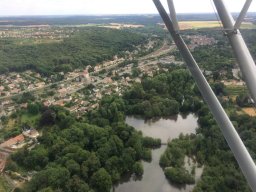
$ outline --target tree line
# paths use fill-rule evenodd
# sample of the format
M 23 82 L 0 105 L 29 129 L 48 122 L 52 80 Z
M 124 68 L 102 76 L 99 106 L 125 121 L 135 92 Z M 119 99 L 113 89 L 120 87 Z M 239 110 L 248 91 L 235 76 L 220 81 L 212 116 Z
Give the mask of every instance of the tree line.
M 71 70 L 89 65 L 94 65 L 103 61 L 106 60 L 112 59 L 114 55 L 119 55 L 123 54 L 123 51 L 130 51 L 134 50 L 136 45 L 143 44 L 146 40 L 145 36 L 123 30 L 118 30 L 102 28 L 91 28 L 81 28 L 79 32 L 73 35 L 69 38 L 64 39 L 62 42 L 45 44 L 21 45 L 17 45 L 14 39 L 4 39 L 0 41 L 0 55 L 1 59 L 0 64 L 0 73 L 12 71 L 22 71 L 30 69 L 34 70 L 44 75 L 50 75 L 56 72 L 67 72 Z
M 35 170 L 36 172 L 31 181 L 26 184 L 23 189 L 15 189 L 23 191 L 69 191 L 75 192 L 86 191 L 105 192 L 110 191 L 112 184 L 117 183 L 124 174 L 134 174 L 139 177 L 143 174 L 143 167 L 141 163 L 143 159 L 147 161 L 151 161 L 151 149 L 160 146 L 161 141 L 147 137 L 143 137 L 141 132 L 136 131 L 133 127 L 127 125 L 124 121 L 125 116 L 124 111 L 125 106 L 123 100 L 116 96 L 108 96 L 103 99 L 98 110 L 93 111 L 85 117 L 81 119 L 77 119 L 67 111 L 60 107 L 40 107 L 39 111 L 41 118 L 38 125 L 43 133 L 38 139 L 39 144 L 32 149 L 26 147 L 18 151 L 12 155 L 7 166 L 6 170 L 17 171 L 23 170 L 30 171 Z
M 190 184 L 195 183 L 195 166 L 189 172 L 184 165 L 184 158 L 187 156 L 204 168 L 201 179 L 197 184 L 194 190 L 195 192 L 204 191 L 251 191 L 237 163 L 220 130 L 208 108 L 203 102 L 199 92 L 187 70 L 175 67 L 176 69 L 171 70 L 167 73 L 163 73 L 156 75 L 152 78 L 145 77 L 140 84 L 135 84 L 128 92 L 124 94 L 124 98 L 127 105 L 126 109 L 128 114 L 136 114 L 145 117 L 149 117 L 166 116 L 180 112 L 185 113 L 194 112 L 198 117 L 198 122 L 199 126 L 195 134 L 187 135 L 182 135 L 168 144 L 168 148 L 162 156 L 159 162 L 168 180 L 179 185 Z M 224 107 L 228 108 L 230 118 L 248 149 L 253 159 L 256 159 L 255 144 L 256 135 L 254 129 L 256 118 L 243 114 L 236 113 L 236 108 L 232 100 L 225 100 L 219 99 Z M 177 105 L 178 110 L 173 113 L 166 112 L 162 106 L 162 100 L 167 98 L 173 100 L 177 103 L 170 106 L 173 108 Z M 225 86 L 221 83 L 211 83 L 212 88 L 216 95 L 220 97 L 226 94 Z M 155 96 L 159 99 L 158 102 L 154 103 Z M 142 105 L 145 101 L 149 105 Z
M 14 171 L 19 169 L 36 170 L 37 174 L 33 178 L 25 187 L 25 191 L 52 191 L 56 190 L 63 191 L 109 191 L 113 183 L 118 182 L 125 173 L 133 173 L 140 177 L 143 173 L 142 160 L 151 161 L 151 148 L 159 147 L 162 141 L 151 138 L 143 137 L 141 132 L 137 132 L 134 128 L 125 124 L 125 115 L 137 114 L 147 118 L 173 115 L 179 113 L 188 113 L 192 112 L 197 114 L 199 126 L 195 134 L 180 137 L 168 144 L 168 148 L 161 158 L 160 163 L 167 178 L 172 182 L 179 184 L 190 184 L 195 182 L 194 169 L 190 172 L 184 168 L 184 157 L 187 156 L 204 166 L 203 174 L 194 191 L 251 191 L 220 130 L 207 107 L 203 102 L 196 86 L 188 71 L 181 67 L 173 67 L 169 72 L 156 74 L 153 78 L 144 77 L 141 84 L 135 84 L 121 97 L 113 95 L 104 97 L 99 104 L 99 109 L 91 111 L 80 119 L 74 118 L 70 113 L 59 107 L 44 108 L 40 109 L 41 117 L 39 126 L 44 133 L 39 139 L 40 144 L 31 150 L 25 148 L 12 155 L 9 166 Z M 254 129 L 256 119 L 245 115 L 237 114 L 231 100 L 221 100 L 224 107 L 229 107 L 229 115 L 254 160 L 256 157 L 256 147 L 255 143 L 256 135 Z M 224 86 L 213 84 L 214 91 L 219 95 L 224 94 Z M 145 101 L 148 105 L 142 105 Z

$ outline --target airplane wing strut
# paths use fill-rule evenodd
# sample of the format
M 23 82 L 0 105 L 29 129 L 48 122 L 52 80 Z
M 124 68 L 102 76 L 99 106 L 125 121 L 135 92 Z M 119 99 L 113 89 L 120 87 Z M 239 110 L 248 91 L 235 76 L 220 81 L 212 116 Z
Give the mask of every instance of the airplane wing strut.
M 210 86 L 206 79 L 202 73 L 198 65 L 190 51 L 182 38 L 180 34 L 177 33 L 177 29 L 176 18 L 175 14 L 171 13 L 171 19 L 168 15 L 160 1 L 161 0 L 153 0 L 153 1 L 174 41 L 182 56 L 195 81 L 202 95 L 220 128 L 239 165 L 249 184 L 252 190 L 256 192 L 256 167 L 254 162 L 245 146 L 229 118 Z M 255 87 L 256 81 L 256 68 L 254 62 L 250 56 L 249 51 L 240 34 L 235 33 L 231 32 L 229 36 L 232 46 L 236 54 L 238 60 L 241 64 L 240 67 L 246 69 L 241 69 L 246 77 L 248 86 L 251 91 L 254 100 L 256 101 L 256 91 Z M 224 26 L 226 28 L 234 29 L 234 22 L 231 17 L 231 14 L 228 13 L 222 0 L 214 0 L 217 9 Z M 173 4 L 172 0 L 168 0 L 171 7 L 169 7 L 170 11 L 174 11 Z M 240 23 L 241 18 L 237 21 Z M 241 16 L 242 19 L 245 16 Z M 241 26 L 238 23 L 237 26 Z

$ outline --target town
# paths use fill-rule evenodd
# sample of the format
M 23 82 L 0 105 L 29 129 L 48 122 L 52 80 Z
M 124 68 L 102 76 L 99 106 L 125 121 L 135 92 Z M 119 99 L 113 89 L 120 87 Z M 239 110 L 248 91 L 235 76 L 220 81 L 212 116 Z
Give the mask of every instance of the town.
M 171 67 L 184 65 L 177 52 L 176 46 L 167 38 L 161 39 L 155 34 L 146 44 L 138 45 L 134 51 L 124 51 L 123 57 L 115 55 L 112 59 L 93 65 L 89 65 L 83 68 L 79 68 L 69 72 L 57 72 L 53 75 L 45 76 L 33 70 L 26 70 L 23 72 L 11 72 L 0 75 L 0 131 L 10 128 L 15 120 L 11 118 L 18 111 L 27 110 L 29 105 L 34 102 L 41 103 L 44 107 L 59 106 L 64 108 L 78 118 L 88 112 L 98 108 L 102 97 L 106 95 L 116 95 L 121 96 L 126 91 L 135 83 L 140 83 L 144 77 L 153 77 L 157 74 L 163 72 L 168 72 Z M 2 138 L 0 146 L 0 172 L 3 172 L 9 156 L 18 150 L 25 147 L 30 150 L 39 144 L 37 139 L 42 133 L 34 126 L 37 116 L 30 119 L 25 114 L 20 121 L 18 129 L 22 131 L 20 134 L 12 136 L 7 139 Z M 33 26 L 31 29 L 26 27 L 21 29 L 26 32 L 20 35 L 14 32 L 18 29 L 9 30 L 0 32 L 0 38 L 14 37 L 24 41 L 24 38 L 40 40 L 38 43 L 46 43 L 49 39 L 52 41 L 61 41 L 79 30 L 79 28 L 69 28 L 68 30 L 49 32 L 49 26 L 43 26 L 37 27 Z M 202 46 L 214 46 L 219 42 L 212 37 L 198 34 L 198 35 L 191 34 L 185 36 L 185 40 L 189 43 L 189 47 L 192 51 Z M 240 73 L 235 65 L 232 74 L 235 78 L 230 81 L 225 79 L 221 82 L 227 85 L 244 87 L 243 83 L 240 78 Z M 6 177 L 17 178 L 12 180 L 12 184 L 16 182 L 15 186 L 31 179 L 33 174 L 29 174 L 25 177 L 17 173 L 6 172 Z M 133 27 L 137 28 L 137 26 L 110 24 L 110 26 L 104 26 L 111 28 Z M 206 68 L 202 70 L 206 77 L 212 77 L 214 72 Z M 218 74 L 225 77 L 227 72 L 224 70 Z M 138 26 L 140 29 L 144 26 Z
M 31 71 L 27 71 L 20 73 L 14 72 L 6 74 L 0 75 L 0 117 L 9 116 L 19 108 L 26 108 L 28 103 L 17 103 L 16 98 L 20 97 L 26 93 L 30 93 L 37 98 L 37 101 L 41 102 L 46 106 L 55 105 L 65 107 L 72 112 L 79 114 L 81 114 L 96 107 L 98 102 L 102 97 L 102 95 L 115 93 L 119 95 L 134 82 L 140 82 L 143 75 L 153 76 L 153 73 L 162 70 L 168 70 L 168 67 L 164 68 L 163 64 L 168 64 L 172 63 L 181 65 L 184 62 L 176 61 L 174 56 L 170 56 L 169 53 L 176 50 L 174 45 L 168 45 L 168 41 L 164 41 L 161 47 L 156 49 L 157 43 L 150 42 L 146 48 L 156 50 L 143 57 L 136 57 L 137 51 L 130 53 L 125 53 L 129 55 L 128 59 L 114 57 L 112 61 L 107 61 L 103 63 L 99 64 L 94 67 L 88 66 L 84 69 L 76 70 L 65 74 L 61 72 L 48 78 L 42 76 L 38 73 Z M 212 39 L 205 36 L 189 36 L 187 37 L 191 42 L 191 48 L 195 48 L 195 46 L 214 44 L 216 42 Z M 93 89 L 86 89 L 88 85 L 92 85 Z M 161 62 L 162 66 L 158 66 Z M 195 40 L 197 44 L 194 43 Z

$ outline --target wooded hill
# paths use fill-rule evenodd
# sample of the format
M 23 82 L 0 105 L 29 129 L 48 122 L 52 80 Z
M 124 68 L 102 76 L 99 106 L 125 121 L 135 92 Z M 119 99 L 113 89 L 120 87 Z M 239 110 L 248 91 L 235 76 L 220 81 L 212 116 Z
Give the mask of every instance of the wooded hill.
M 45 75 L 49 75 L 53 72 L 64 71 L 68 71 L 78 67 L 90 65 L 94 65 L 105 60 L 111 59 L 115 55 L 121 54 L 122 51 L 133 50 L 135 45 L 142 43 L 147 40 L 143 36 L 122 30 L 118 30 L 101 28 L 81 28 L 80 32 L 74 35 L 70 38 L 65 39 L 59 43 L 26 45 L 22 46 L 15 44 L 15 39 L 5 39 L 0 41 L 0 73 L 11 71 L 21 71 L 29 69 L 33 69 Z

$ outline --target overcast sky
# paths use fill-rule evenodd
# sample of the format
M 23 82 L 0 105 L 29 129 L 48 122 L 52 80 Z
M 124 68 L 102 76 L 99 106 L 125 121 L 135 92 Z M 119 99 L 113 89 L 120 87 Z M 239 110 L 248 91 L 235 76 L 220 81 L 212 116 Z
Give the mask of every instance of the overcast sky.
M 0 0 L 0 16 L 25 15 L 74 15 L 111 14 L 138 14 L 153 13 L 157 13 L 152 0 Z M 176 5 L 177 13 L 182 13 L 213 12 L 213 8 L 211 4 L 211 0 L 174 0 Z M 229 8 L 233 12 L 238 12 L 242 7 L 245 0 L 225 0 Z M 256 1 L 254 0 L 250 10 L 252 12 L 256 12 Z M 161 0 L 165 4 L 166 0 Z

